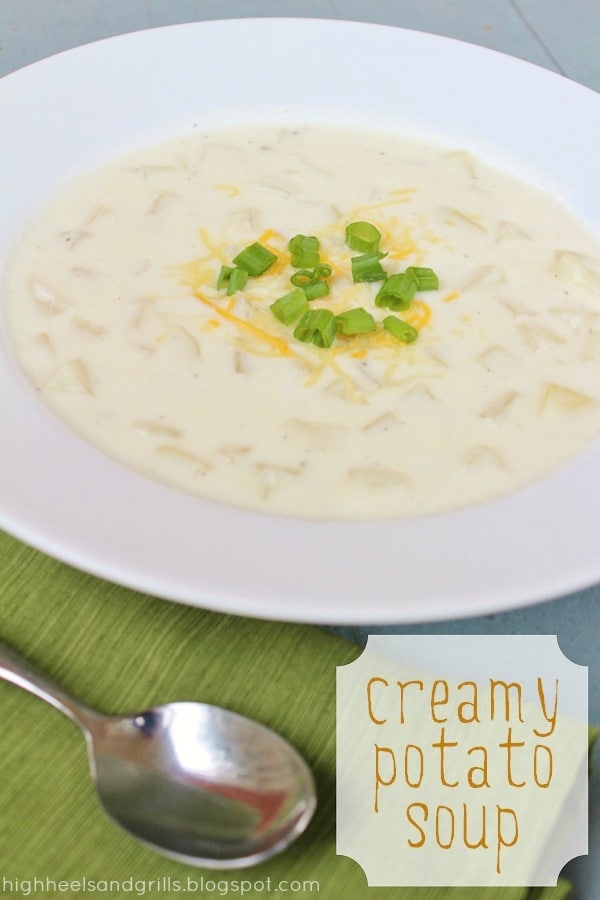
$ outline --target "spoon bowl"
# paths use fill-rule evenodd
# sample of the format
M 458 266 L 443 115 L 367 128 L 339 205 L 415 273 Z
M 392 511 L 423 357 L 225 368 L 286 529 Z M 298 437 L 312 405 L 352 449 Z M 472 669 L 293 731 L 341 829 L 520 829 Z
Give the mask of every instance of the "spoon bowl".
M 304 830 L 314 810 L 314 785 L 308 767 L 287 741 L 263 726 L 221 708 L 198 703 L 174 703 L 125 718 L 102 718 L 89 732 L 90 759 L 100 799 L 107 813 L 120 825 L 142 841 L 184 862 L 216 868 L 229 868 L 254 864 L 286 847 L 293 838 Z
M 286 739 L 266 727 L 228 710 L 197 702 L 177 702 L 121 717 L 101 715 L 64 692 L 58 685 L 8 648 L 0 644 L 0 677 L 36 694 L 77 722 L 86 735 L 91 769 L 101 803 L 109 817 L 136 838 L 161 853 L 191 865 L 230 870 L 256 864 L 285 849 L 305 829 L 316 807 L 315 782 L 305 761 Z

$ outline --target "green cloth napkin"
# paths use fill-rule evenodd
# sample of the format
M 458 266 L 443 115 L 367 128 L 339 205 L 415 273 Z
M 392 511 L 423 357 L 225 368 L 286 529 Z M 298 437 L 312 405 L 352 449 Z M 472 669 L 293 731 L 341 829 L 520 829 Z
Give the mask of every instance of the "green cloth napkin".
M 184 607 L 130 591 L 72 569 L 0 534 L 0 636 L 88 704 L 108 713 L 125 713 L 176 700 L 200 700 L 228 707 L 265 723 L 292 741 L 305 756 L 316 775 L 319 798 L 318 812 L 305 834 L 283 854 L 253 868 L 227 873 L 195 869 L 159 856 L 138 843 L 110 822 L 100 808 L 90 779 L 84 740 L 77 727 L 49 706 L 9 684 L 0 683 L 0 894 L 10 896 L 9 882 L 51 879 L 49 890 L 37 896 L 77 896 L 77 888 L 61 890 L 59 881 L 124 880 L 126 886 L 108 896 L 135 896 L 126 879 L 144 881 L 147 896 L 180 897 L 182 893 L 169 889 L 169 882 L 204 879 L 205 890 L 195 896 L 242 896 L 234 884 L 243 878 L 256 884 L 244 897 L 267 897 L 266 882 L 270 878 L 272 894 L 283 879 L 286 896 L 317 896 L 334 900 L 360 900 L 368 897 L 413 900 L 559 900 L 570 892 L 567 885 L 533 891 L 523 888 L 368 888 L 363 872 L 353 860 L 335 854 L 335 668 L 357 658 L 360 648 L 317 627 L 253 620 Z M 292 882 L 319 882 L 317 887 L 293 890 Z

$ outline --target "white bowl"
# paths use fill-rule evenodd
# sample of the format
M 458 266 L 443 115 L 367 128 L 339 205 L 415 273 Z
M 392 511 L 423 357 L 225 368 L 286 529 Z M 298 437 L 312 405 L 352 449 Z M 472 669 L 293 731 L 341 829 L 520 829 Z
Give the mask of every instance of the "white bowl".
M 395 623 L 483 614 L 554 597 L 600 581 L 600 448 L 598 441 L 549 478 L 500 500 L 450 513 L 388 522 L 338 523 L 263 516 L 204 501 L 152 481 L 114 462 L 72 432 L 42 404 L 15 361 L 4 325 L 0 338 L 0 525 L 22 540 L 81 569 L 161 597 L 224 611 L 280 619 L 335 623 Z M 15 73 L 0 81 L 0 111 L 5 137 L 0 147 L 0 178 L 3 213 L 0 223 L 0 264 L 2 268 L 23 224 L 67 176 L 93 168 L 141 144 L 187 131 L 196 123 L 215 124 L 237 120 L 318 118 L 365 125 L 403 124 L 417 135 L 457 144 L 552 191 L 593 227 L 600 225 L 600 185 L 597 175 L 597 144 L 591 127 L 600 117 L 600 97 L 592 91 L 530 64 L 487 50 L 440 37 L 386 27 L 324 20 L 261 19 L 205 22 L 157 29 L 113 38 L 63 53 Z

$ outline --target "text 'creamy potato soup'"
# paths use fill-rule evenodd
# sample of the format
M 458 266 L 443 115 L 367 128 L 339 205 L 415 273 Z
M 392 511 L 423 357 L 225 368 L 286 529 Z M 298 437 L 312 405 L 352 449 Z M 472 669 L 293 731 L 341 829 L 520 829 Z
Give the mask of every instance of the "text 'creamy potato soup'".
M 8 315 L 16 350 L 25 371 L 47 404 L 89 441 L 139 471 L 200 496 L 251 509 L 287 515 L 363 519 L 421 514 L 459 507 L 509 492 L 540 478 L 577 452 L 600 432 L 600 241 L 552 198 L 463 152 L 388 134 L 311 124 L 295 127 L 257 126 L 192 135 L 145 150 L 69 186 L 27 227 L 16 250 L 8 278 Z

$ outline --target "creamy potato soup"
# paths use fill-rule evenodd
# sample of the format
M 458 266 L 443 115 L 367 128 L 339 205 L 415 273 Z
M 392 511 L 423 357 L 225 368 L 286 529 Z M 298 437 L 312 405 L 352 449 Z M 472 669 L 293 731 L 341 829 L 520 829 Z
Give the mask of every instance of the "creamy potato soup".
M 414 141 L 400 135 L 310 124 L 299 127 L 256 126 L 193 135 L 147 149 L 67 186 L 23 232 L 8 274 L 8 317 L 18 358 L 45 402 L 75 430 L 109 454 L 145 474 L 205 498 L 264 512 L 298 516 L 360 519 L 407 516 L 457 508 L 509 492 L 545 476 L 592 440 L 600 430 L 600 241 L 549 196 L 459 150 Z M 328 310 L 327 322 L 356 307 L 371 315 L 375 330 L 334 336 L 325 348 L 294 336 L 299 319 L 285 323 L 275 316 L 270 305 L 293 291 L 303 310 Z M 411 268 L 433 269 L 438 283 L 417 289 L 404 310 L 375 303 L 384 280 L 354 281 L 352 257 L 370 254 L 370 277 L 380 268 L 387 278 Z M 304 278 L 326 283 L 330 293 L 307 301 L 289 279 L 298 272 L 287 245 L 297 235 L 317 237 L 320 275 L 314 277 L 314 257 Z M 256 242 L 271 264 L 236 289 L 233 259 Z M 347 245 L 346 226 L 365 222 L 381 236 L 378 244 L 357 249 Z M 400 337 L 382 324 L 390 315 L 411 328 Z

